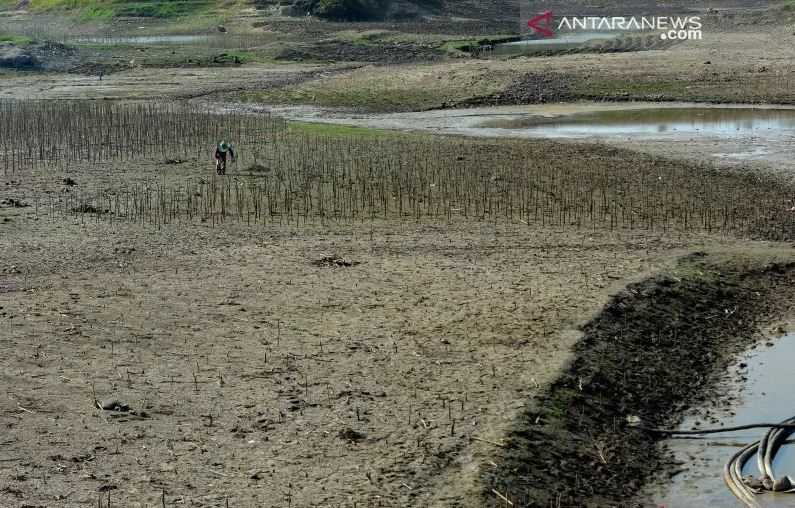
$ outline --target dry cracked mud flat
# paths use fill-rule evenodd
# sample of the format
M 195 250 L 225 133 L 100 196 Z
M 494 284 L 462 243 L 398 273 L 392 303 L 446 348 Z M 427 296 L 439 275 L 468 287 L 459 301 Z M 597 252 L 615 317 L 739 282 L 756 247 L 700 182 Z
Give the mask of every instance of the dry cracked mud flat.
M 594 233 L 582 235 L 540 230 L 526 231 L 475 224 L 454 226 L 356 227 L 333 231 L 322 228 L 301 231 L 167 226 L 156 233 L 146 227 L 33 221 L 22 227 L 16 217 L 4 227 L 0 297 L 4 355 L 2 360 L 3 504 L 38 506 L 81 506 L 109 498 L 119 506 L 152 506 L 161 501 L 196 506 L 259 506 L 380 504 L 384 506 L 468 504 L 468 496 L 477 497 L 475 475 L 529 399 L 557 375 L 577 337 L 576 324 L 599 309 L 616 285 L 656 270 L 688 242 L 635 235 Z M 130 411 L 99 410 L 94 398 L 110 407 L 117 401 Z

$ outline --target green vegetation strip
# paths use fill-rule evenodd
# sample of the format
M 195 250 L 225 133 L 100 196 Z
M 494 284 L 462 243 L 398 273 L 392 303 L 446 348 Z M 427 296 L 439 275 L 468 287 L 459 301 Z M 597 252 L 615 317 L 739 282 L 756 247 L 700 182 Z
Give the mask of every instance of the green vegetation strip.
M 9 43 L 17 45 L 26 45 L 32 43 L 33 39 L 29 37 L 16 35 L 12 35 L 0 34 L 0 43 Z
M 169 18 L 196 14 L 205 11 L 209 8 L 215 6 L 216 2 L 209 0 L 142 0 L 136 1 L 114 0 L 31 0 L 28 8 L 33 12 L 66 11 L 78 12 L 81 17 L 91 19 L 95 18 L 99 19 L 120 16 L 140 17 Z

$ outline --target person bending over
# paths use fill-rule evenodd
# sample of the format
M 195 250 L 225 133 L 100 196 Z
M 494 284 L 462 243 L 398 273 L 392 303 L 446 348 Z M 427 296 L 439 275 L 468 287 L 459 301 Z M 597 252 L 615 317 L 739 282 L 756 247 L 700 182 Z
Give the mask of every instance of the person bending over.
M 235 162 L 235 154 L 231 145 L 224 141 L 222 141 L 217 145 L 214 157 L 216 162 L 216 171 L 218 175 L 225 175 L 226 171 L 227 153 L 231 156 L 231 162 Z

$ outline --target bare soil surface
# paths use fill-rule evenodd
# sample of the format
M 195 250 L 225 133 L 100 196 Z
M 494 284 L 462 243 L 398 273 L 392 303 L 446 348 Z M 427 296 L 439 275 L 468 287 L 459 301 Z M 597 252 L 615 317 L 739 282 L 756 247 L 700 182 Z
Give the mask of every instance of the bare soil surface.
M 791 104 L 795 98 L 792 61 L 793 22 L 786 22 L 793 13 L 779 12 L 778 23 L 744 24 L 738 21 L 705 23 L 703 40 L 686 41 L 649 51 L 640 46 L 617 49 L 607 45 L 598 52 L 508 58 L 469 58 L 465 52 L 452 51 L 444 57 L 445 44 L 468 45 L 501 32 L 486 32 L 472 36 L 458 35 L 440 26 L 425 32 L 400 24 L 340 24 L 314 23 L 271 20 L 255 27 L 249 25 L 232 35 L 243 44 L 263 45 L 227 53 L 198 44 L 194 47 L 196 64 L 212 65 L 216 58 L 238 58 L 242 64 L 214 67 L 182 67 L 190 58 L 190 47 L 120 46 L 115 52 L 125 57 L 111 62 L 115 73 L 98 82 L 98 68 L 85 67 L 90 76 L 2 72 L 2 97 L 79 98 L 132 98 L 153 96 L 144 92 L 149 82 L 165 97 L 183 97 L 198 88 L 200 94 L 212 94 L 220 100 L 233 99 L 271 105 L 295 104 L 325 107 L 343 107 L 374 112 L 412 111 L 465 106 L 530 104 L 582 100 L 698 101 L 702 102 Z M 279 56 L 327 63 L 266 63 Z M 284 80 L 285 73 L 299 73 L 310 70 L 319 71 L 297 80 Z M 416 59 L 437 61 L 416 63 Z M 329 64 L 329 60 L 349 63 Z
M 191 98 L 215 94 L 221 91 L 258 89 L 297 83 L 323 73 L 334 73 L 338 67 L 313 64 L 263 64 L 238 67 L 169 69 L 139 68 L 132 62 L 130 70 L 106 76 L 71 74 L 50 74 L 15 72 L 0 73 L 0 79 L 3 83 L 0 98 L 13 99 L 118 99 L 135 100 L 169 98 Z
M 175 181 L 211 171 L 203 160 L 174 165 L 137 161 L 57 172 L 4 174 L 0 182 L 0 374 L 0 506 L 97 506 L 97 502 L 128 507 L 180 504 L 187 506 L 502 506 L 506 495 L 517 505 L 599 506 L 623 504 L 670 458 L 654 438 L 622 424 L 628 414 L 658 423 L 675 422 L 686 402 L 700 393 L 680 364 L 703 372 L 704 380 L 762 328 L 765 319 L 786 310 L 792 271 L 790 246 L 708 235 L 457 221 L 379 221 L 351 224 L 246 227 L 239 223 L 159 225 L 96 221 L 90 212 L 55 218 L 37 205 L 47 193 L 74 193 L 152 180 Z M 245 96 L 256 105 L 309 104 L 305 110 L 280 110 L 297 118 L 386 127 L 457 133 L 494 112 L 450 110 L 425 114 L 320 118 L 328 105 L 397 111 L 484 104 L 546 103 L 578 99 L 792 103 L 792 29 L 781 25 L 758 31 L 733 28 L 705 32 L 705 39 L 653 51 L 377 66 L 261 63 L 210 69 L 161 69 L 136 66 L 108 77 L 2 72 L 0 97 L 62 99 L 223 98 Z M 640 149 L 702 160 L 704 147 L 679 140 Z M 678 258 L 710 247 L 718 259 Z M 571 111 L 596 105 L 543 105 Z M 477 20 L 461 33 L 480 34 Z M 536 144 L 527 156 L 544 157 Z
M 511 477 L 502 464 L 505 439 L 524 425 L 523 416 L 568 365 L 582 325 L 627 284 L 673 268 L 677 257 L 708 245 L 742 250 L 758 244 L 707 235 L 497 224 L 462 220 L 422 222 L 412 220 L 348 224 L 247 227 L 237 222 L 200 222 L 161 226 L 94 219 L 92 212 L 50 218 L 44 205 L 46 193 L 77 193 L 152 181 L 175 182 L 213 170 L 207 163 L 192 160 L 179 164 L 138 161 L 58 172 L 44 169 L 4 176 L 0 190 L 0 300 L 3 394 L 0 398 L 0 423 L 3 427 L 0 506 L 94 506 L 100 496 L 118 506 L 151 506 L 161 502 L 201 506 L 273 506 L 295 505 L 482 506 L 498 500 L 489 489 Z
M 3 209 L 2 265 L 0 299 L 3 339 L 2 456 L 2 504 L 82 506 L 108 494 L 120 506 L 152 506 L 162 495 L 190 506 L 221 506 L 228 495 L 231 506 L 269 506 L 379 502 L 386 506 L 462 503 L 479 489 L 474 479 L 480 466 L 493 457 L 494 447 L 534 395 L 556 377 L 578 335 L 574 325 L 598 310 L 620 282 L 660 268 L 692 240 L 669 240 L 641 235 L 558 232 L 474 225 L 394 225 L 308 230 L 167 227 L 155 232 L 147 227 L 53 222 L 20 218 L 34 210 Z M 130 411 L 98 410 L 93 399 L 125 405 Z M 355 265 L 316 263 L 330 256 L 356 261 Z
M 742 26 L 705 25 L 703 39 L 683 41 L 663 49 L 613 52 L 606 46 L 603 53 L 581 53 L 546 56 L 526 56 L 507 59 L 460 59 L 431 64 L 362 67 L 347 73 L 306 82 L 300 86 L 243 95 L 248 101 L 269 104 L 296 104 L 353 108 L 373 112 L 389 112 L 436 109 L 445 107 L 541 103 L 580 100 L 645 101 L 681 101 L 790 104 L 794 101 L 792 46 L 794 38 L 792 25 L 782 24 L 765 24 L 758 32 Z

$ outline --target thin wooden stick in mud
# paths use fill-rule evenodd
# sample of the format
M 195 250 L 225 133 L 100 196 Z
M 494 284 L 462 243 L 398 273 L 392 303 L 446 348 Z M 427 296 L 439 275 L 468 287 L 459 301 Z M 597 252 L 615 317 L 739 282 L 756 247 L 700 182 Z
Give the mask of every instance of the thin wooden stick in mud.
M 507 446 L 504 444 L 493 441 L 475 436 L 470 436 L 470 439 L 473 440 L 491 444 L 498 447 L 504 448 Z
M 493 494 L 494 494 L 499 498 L 504 501 L 507 505 L 512 506 L 515 504 L 512 502 L 505 496 L 495 489 L 493 487 L 491 490 Z

